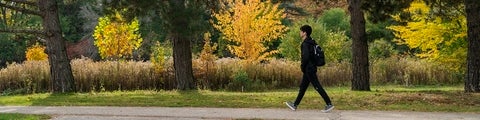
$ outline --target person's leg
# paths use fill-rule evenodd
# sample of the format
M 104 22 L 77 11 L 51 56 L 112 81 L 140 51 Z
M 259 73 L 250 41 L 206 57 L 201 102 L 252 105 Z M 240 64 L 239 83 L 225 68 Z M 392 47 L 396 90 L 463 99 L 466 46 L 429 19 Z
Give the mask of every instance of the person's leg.
M 306 79 L 312 80 L 310 81 L 316 90 L 321 96 L 324 100 L 327 105 L 332 105 L 331 101 L 328 95 L 319 82 L 316 74 L 310 74 L 306 77 L 309 77 Z
M 310 82 L 309 81 L 307 78 L 305 73 L 304 72 L 300 86 L 299 92 L 296 99 L 294 103 L 295 106 L 298 106 L 300 103 L 307 89 Z

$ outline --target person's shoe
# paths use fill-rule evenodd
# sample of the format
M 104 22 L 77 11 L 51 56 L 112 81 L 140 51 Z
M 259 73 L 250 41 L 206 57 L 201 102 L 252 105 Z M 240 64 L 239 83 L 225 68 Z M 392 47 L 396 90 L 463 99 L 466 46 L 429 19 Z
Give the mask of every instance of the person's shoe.
M 292 102 L 285 102 L 286 105 L 293 111 L 295 111 L 297 109 L 297 105 L 296 107 Z
M 334 106 L 332 105 L 326 105 L 324 110 L 321 111 L 325 113 L 329 112 L 334 109 Z

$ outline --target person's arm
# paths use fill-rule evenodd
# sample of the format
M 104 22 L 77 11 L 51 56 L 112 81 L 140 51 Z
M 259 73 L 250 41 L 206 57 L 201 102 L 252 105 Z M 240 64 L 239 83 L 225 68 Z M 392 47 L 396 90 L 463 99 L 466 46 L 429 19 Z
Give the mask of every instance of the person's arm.
M 302 43 L 301 50 L 302 51 L 301 54 L 301 68 L 302 72 L 305 72 L 307 65 L 310 59 L 310 54 L 311 54 L 309 50 L 309 45 L 306 43 Z

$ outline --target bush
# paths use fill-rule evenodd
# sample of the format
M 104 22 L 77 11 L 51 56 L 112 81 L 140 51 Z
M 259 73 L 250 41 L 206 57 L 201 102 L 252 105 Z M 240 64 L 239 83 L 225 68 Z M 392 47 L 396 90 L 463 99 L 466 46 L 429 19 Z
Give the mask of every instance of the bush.
M 372 43 L 369 44 L 369 59 L 372 60 L 379 59 L 388 58 L 392 55 L 398 54 L 397 53 L 396 49 L 395 51 L 393 44 L 385 40 L 381 39 L 380 40 L 376 40 Z
M 250 91 L 252 87 L 253 82 L 249 77 L 247 73 L 245 71 L 241 70 L 242 71 L 238 71 L 233 75 L 233 79 L 232 82 L 229 83 L 227 88 L 228 90 L 239 91 Z
M 9 39 L 7 35 L 0 34 L 0 68 L 6 67 L 7 63 L 16 62 L 20 62 L 24 60 L 25 60 L 25 53 L 26 49 L 24 44 L 26 43 L 24 42 L 19 42 L 15 40 Z
M 333 8 L 324 12 L 320 18 L 319 17 L 320 22 L 324 24 L 326 29 L 326 30 L 330 31 L 339 32 L 343 32 L 348 33 L 345 35 L 350 35 L 350 28 L 349 15 L 341 8 Z
M 312 32 L 311 36 L 316 42 L 324 47 L 323 44 L 324 40 L 327 39 L 328 33 L 323 24 L 319 21 L 315 19 L 305 19 L 297 22 L 292 26 L 288 27 L 290 28 L 286 35 L 281 41 L 279 48 L 280 54 L 286 58 L 288 60 L 296 61 L 300 60 L 300 46 L 303 40 L 301 38 L 299 34 L 300 32 L 300 27 L 304 25 L 310 25 L 312 28 Z
M 204 41 L 205 43 L 201 52 L 198 59 L 193 60 L 192 62 L 193 66 L 197 66 L 199 67 L 195 67 L 194 72 L 198 82 L 197 83 L 197 87 L 200 88 L 204 89 L 208 89 L 212 88 L 211 83 L 210 85 L 211 80 L 216 73 L 216 67 L 215 62 L 218 58 L 214 53 L 214 52 L 217 48 L 217 44 L 215 44 L 211 45 L 211 34 L 208 32 L 204 34 Z
M 330 63 L 336 63 L 344 61 L 351 61 L 352 57 L 351 47 L 352 43 L 352 41 L 342 32 L 329 32 L 326 39 L 323 40 L 321 44 L 322 44 L 322 48 L 323 48 L 325 52 L 326 60 L 327 64 Z
M 312 26 L 312 33 L 311 37 L 325 50 L 327 65 L 329 61 L 330 62 L 349 61 L 351 58 L 351 40 L 346 36 L 344 32 L 334 32 L 326 30 L 325 25 L 318 20 L 312 19 L 306 19 L 298 22 L 294 24 L 288 32 L 285 38 L 281 40 L 282 43 L 280 44 L 279 49 L 280 53 L 288 60 L 295 61 L 300 61 L 300 48 L 302 41 L 300 35 L 299 36 L 300 31 L 300 27 L 304 25 L 308 25 Z
M 26 52 L 26 58 L 28 61 L 39 60 L 46 60 L 48 59 L 48 55 L 45 52 L 45 46 L 41 45 L 37 43 L 37 44 L 34 45 L 28 48 Z

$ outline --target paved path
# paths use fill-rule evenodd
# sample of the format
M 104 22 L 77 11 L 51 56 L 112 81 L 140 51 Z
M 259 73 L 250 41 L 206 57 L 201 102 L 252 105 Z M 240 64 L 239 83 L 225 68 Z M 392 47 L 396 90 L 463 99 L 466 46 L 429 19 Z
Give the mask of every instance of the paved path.
M 354 111 L 334 110 L 330 113 L 323 113 L 318 110 L 303 110 L 291 111 L 287 108 L 283 109 L 268 109 L 246 108 L 192 108 L 184 107 L 180 108 L 160 107 L 96 107 L 70 106 L 66 107 L 58 106 L 54 107 L 38 106 L 0 106 L 0 113 L 14 113 L 37 114 L 48 114 L 53 116 L 53 120 L 156 120 L 160 119 L 187 120 L 193 120 L 206 119 L 210 120 L 225 119 L 265 119 L 269 120 L 274 119 L 284 119 L 288 120 L 292 119 L 313 120 L 480 120 L 480 114 L 470 113 L 456 113 L 422 112 L 397 112 L 375 111 Z

